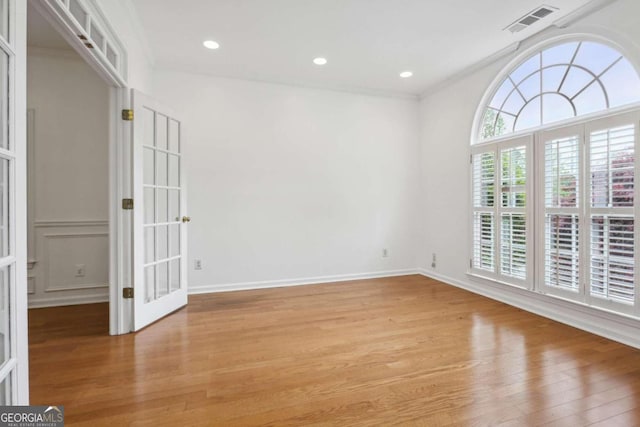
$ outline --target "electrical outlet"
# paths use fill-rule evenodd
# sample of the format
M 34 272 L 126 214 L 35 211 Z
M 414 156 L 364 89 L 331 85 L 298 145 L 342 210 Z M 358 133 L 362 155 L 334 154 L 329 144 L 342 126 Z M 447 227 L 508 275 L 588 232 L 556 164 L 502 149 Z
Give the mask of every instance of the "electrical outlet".
M 385 258 L 389 257 L 389 252 L 387 248 L 383 248 L 382 251 L 382 257 Z
M 436 268 L 436 255 L 434 252 L 432 255 L 432 261 L 431 266 L 432 268 Z
M 85 270 L 85 264 L 76 264 L 75 269 L 75 277 L 84 277 L 86 273 Z
M 194 262 L 194 269 L 197 270 L 202 270 L 202 261 L 200 259 L 196 259 Z

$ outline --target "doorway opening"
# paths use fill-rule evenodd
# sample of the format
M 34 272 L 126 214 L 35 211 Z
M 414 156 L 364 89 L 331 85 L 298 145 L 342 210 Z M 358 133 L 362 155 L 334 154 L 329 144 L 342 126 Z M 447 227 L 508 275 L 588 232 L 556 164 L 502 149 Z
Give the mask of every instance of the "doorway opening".
M 80 304 L 108 300 L 108 330 L 111 335 L 127 333 L 141 328 L 186 304 L 186 224 L 190 220 L 185 214 L 184 168 L 182 164 L 181 121 L 165 106 L 139 92 L 130 90 L 127 84 L 127 53 L 117 34 L 95 2 L 34 2 L 28 3 L 29 77 L 36 79 L 38 66 L 47 70 L 44 82 L 32 86 L 44 89 L 41 97 L 28 83 L 29 115 L 33 151 L 32 210 L 30 217 L 32 249 L 30 256 L 32 306 Z M 40 167 L 40 111 L 50 110 L 55 118 L 47 121 L 46 132 L 58 131 L 68 150 L 59 150 L 51 143 L 47 148 L 46 167 Z M 78 69 L 63 69 L 57 77 L 46 61 L 56 60 L 61 63 L 74 57 Z M 44 199 L 54 203 L 49 212 L 40 206 L 41 192 L 39 186 L 46 187 Z M 70 215 L 70 219 L 40 219 L 42 212 Z M 60 175 L 56 179 L 40 178 L 45 168 Z M 42 272 L 38 270 L 40 247 L 44 253 Z M 41 239 L 39 228 L 50 229 Z M 48 294 L 60 294 L 57 302 Z M 43 292 L 52 303 L 43 302 Z M 91 79 L 91 87 L 81 87 Z M 64 232 L 65 227 L 78 229 Z M 45 58 L 31 59 L 39 54 Z M 80 173 L 89 171 L 85 178 Z
M 30 3 L 28 7 L 27 56 L 27 109 L 28 199 L 28 300 L 30 309 L 73 305 L 103 303 L 95 308 L 105 311 L 105 327 L 104 334 L 108 333 L 109 268 L 109 136 L 110 88 L 105 82 Z
M 131 283 L 130 223 L 131 212 L 121 209 L 121 200 L 130 196 L 129 144 L 131 127 L 119 117 L 129 103 L 129 91 L 126 83 L 127 52 L 96 3 L 76 1 L 69 2 L 29 1 L 27 7 L 27 88 L 29 127 L 29 162 L 28 264 L 30 307 L 58 306 L 77 307 L 81 304 L 103 302 L 104 320 L 109 334 L 116 335 L 131 332 L 130 300 L 123 299 L 123 288 Z M 49 180 L 46 173 L 53 174 L 54 178 Z

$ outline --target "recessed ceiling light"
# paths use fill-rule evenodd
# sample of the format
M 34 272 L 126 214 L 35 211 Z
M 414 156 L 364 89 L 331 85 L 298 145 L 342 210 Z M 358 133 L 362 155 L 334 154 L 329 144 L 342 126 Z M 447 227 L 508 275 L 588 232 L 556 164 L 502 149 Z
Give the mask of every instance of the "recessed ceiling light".
M 319 65 L 325 65 L 327 62 L 326 58 L 320 57 L 318 57 L 313 60 L 314 64 Z
M 401 78 L 408 78 L 413 76 L 413 72 L 409 71 L 403 71 L 405 72 L 401 72 L 400 75 Z
M 216 42 L 211 40 L 206 40 L 208 41 L 204 41 L 203 44 L 206 48 L 214 50 L 219 48 L 220 47 L 219 43 Z

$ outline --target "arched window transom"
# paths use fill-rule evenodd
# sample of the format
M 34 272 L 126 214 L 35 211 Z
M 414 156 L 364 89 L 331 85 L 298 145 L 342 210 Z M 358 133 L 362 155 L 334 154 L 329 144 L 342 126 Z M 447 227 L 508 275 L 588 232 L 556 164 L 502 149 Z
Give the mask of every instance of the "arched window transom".
M 560 44 L 538 52 L 513 70 L 497 88 L 486 108 L 480 131 L 481 140 L 503 135 L 640 101 L 640 78 L 633 66 L 623 55 L 616 50 L 603 44 L 590 41 L 583 41 Z

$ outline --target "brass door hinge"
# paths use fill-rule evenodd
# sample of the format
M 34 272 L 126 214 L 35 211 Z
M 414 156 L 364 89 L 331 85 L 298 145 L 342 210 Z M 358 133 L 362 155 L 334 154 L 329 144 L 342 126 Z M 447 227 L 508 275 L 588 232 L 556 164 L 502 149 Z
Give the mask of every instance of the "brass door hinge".
M 123 288 L 123 298 L 128 299 L 132 299 L 134 296 L 134 288 L 130 287 L 127 287 Z
M 134 202 L 133 199 L 129 198 L 125 198 L 127 199 L 122 199 L 122 209 L 127 210 L 132 210 L 134 206 Z
M 133 121 L 134 117 L 134 113 L 133 110 L 129 109 L 123 109 L 121 113 L 122 115 L 122 120 L 127 121 Z

